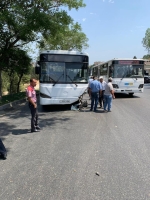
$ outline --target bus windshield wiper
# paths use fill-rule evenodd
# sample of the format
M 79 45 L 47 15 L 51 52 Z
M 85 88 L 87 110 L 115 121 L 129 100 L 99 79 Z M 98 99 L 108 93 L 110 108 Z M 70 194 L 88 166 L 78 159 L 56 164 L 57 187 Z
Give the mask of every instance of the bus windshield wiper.
M 133 75 L 131 76 L 133 80 L 134 80 L 134 78 L 137 80 L 138 80 L 137 77 L 132 77 L 132 76 L 136 76 L 137 75 Z
M 61 74 L 61 76 L 56 80 L 58 81 L 54 81 L 56 82 L 53 84 L 54 87 L 57 82 L 58 84 L 58 82 L 60 79 L 64 74 L 65 73 Z
M 54 80 L 54 84 L 56 82 L 52 77 L 48 75 L 49 81 L 51 78 L 53 82 Z
M 122 81 L 123 79 L 127 74 L 124 74 L 121 79 Z
M 74 82 L 73 81 L 70 77 L 70 76 L 66 74 L 66 75 L 71 81 L 71 82 L 75 84 L 77 88 L 78 85 Z

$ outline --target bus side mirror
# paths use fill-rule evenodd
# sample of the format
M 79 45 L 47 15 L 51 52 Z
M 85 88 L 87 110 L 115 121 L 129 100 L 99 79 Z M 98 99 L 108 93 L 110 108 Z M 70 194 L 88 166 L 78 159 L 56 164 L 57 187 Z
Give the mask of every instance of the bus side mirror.
M 39 74 L 40 72 L 40 63 L 39 60 L 35 68 L 35 74 Z

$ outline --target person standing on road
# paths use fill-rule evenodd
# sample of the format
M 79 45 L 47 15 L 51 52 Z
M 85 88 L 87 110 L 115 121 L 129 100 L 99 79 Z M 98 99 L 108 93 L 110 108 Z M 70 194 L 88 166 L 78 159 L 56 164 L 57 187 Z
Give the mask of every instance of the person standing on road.
M 88 81 L 88 93 L 90 98 L 89 101 L 91 99 L 90 92 L 90 84 L 93 80 L 93 76 L 90 76 L 89 80 Z
M 112 98 L 115 99 L 114 90 L 112 84 L 112 79 L 111 76 L 108 80 L 108 82 L 105 86 L 104 99 L 104 112 L 111 112 L 112 100 Z M 108 110 L 105 109 L 108 108 Z
M 102 88 L 102 91 L 100 97 L 99 97 L 100 108 L 102 108 L 102 106 L 104 107 L 104 91 L 105 91 L 105 85 L 106 85 L 106 82 L 103 80 L 103 76 L 101 76 L 99 77 L 99 81 L 100 81 Z M 103 105 L 102 105 L 103 104 Z
M 101 93 L 102 88 L 100 83 L 101 82 L 97 81 L 97 77 L 93 77 L 93 80 L 90 84 L 90 88 L 89 86 L 90 90 L 91 102 L 91 107 L 90 111 L 92 111 L 93 110 L 93 106 L 94 106 L 94 112 L 96 112 L 99 98 L 99 96 Z
M 38 117 L 37 102 L 36 92 L 34 87 L 36 86 L 37 82 L 36 80 L 32 78 L 31 80 L 30 78 L 30 84 L 27 88 L 26 92 L 28 101 L 29 102 L 29 106 L 31 113 L 31 132 L 37 132 L 41 129 L 40 128 L 38 124 Z

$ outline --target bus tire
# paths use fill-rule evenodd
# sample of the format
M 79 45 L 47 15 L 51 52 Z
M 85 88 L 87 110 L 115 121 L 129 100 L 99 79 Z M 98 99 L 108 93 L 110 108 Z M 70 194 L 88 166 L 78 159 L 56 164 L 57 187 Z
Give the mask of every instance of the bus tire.
M 133 94 L 135 93 L 129 93 L 129 96 L 132 97 L 133 97 Z

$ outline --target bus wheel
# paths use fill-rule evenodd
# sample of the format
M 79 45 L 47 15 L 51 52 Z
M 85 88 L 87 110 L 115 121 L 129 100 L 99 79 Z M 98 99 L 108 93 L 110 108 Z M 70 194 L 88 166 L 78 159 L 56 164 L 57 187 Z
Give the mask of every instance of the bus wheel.
M 129 93 L 129 96 L 132 97 L 133 97 L 133 94 L 135 93 Z

